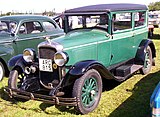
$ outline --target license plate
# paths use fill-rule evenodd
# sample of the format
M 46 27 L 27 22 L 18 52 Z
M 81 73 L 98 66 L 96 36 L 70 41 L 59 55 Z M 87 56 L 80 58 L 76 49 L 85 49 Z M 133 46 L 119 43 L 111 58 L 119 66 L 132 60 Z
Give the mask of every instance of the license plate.
M 53 71 L 52 66 L 52 60 L 50 59 L 39 59 L 39 65 L 40 71 L 44 71 L 51 72 Z

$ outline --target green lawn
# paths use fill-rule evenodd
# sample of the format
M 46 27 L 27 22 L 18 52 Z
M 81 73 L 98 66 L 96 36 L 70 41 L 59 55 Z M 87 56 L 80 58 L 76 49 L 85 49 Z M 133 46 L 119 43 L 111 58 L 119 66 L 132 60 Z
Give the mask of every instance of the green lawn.
M 94 112 L 90 113 L 87 115 L 76 115 L 75 111 L 71 108 L 65 108 L 61 107 L 58 109 L 51 105 L 45 104 L 41 102 L 37 101 L 32 101 L 32 100 L 24 102 L 19 102 L 13 99 L 11 99 L 3 92 L 3 88 L 7 85 L 7 80 L 9 79 L 5 78 L 1 83 L 0 81 L 0 116 L 3 117 L 31 117 L 29 116 L 36 117 L 40 117 L 45 116 L 43 117 L 56 116 L 67 117 L 80 116 L 91 117 L 89 116 L 96 117 L 149 117 L 150 115 L 150 107 L 149 105 L 150 97 L 155 87 L 160 80 L 160 29 L 155 29 L 153 38 L 152 38 L 155 44 L 157 53 L 156 64 L 156 66 L 152 67 L 152 70 L 150 74 L 146 75 L 142 75 L 138 73 L 133 76 L 127 80 L 121 83 L 113 82 L 114 81 L 107 82 L 105 86 L 104 87 L 104 91 L 103 91 L 99 106 L 98 107 Z

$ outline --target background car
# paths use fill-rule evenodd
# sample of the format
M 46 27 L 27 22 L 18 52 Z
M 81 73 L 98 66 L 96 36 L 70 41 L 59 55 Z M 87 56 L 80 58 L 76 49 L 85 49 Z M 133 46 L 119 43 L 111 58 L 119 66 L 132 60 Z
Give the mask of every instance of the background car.
M 160 28 L 160 15 L 158 14 L 149 14 L 149 18 L 148 22 L 149 20 L 149 25 L 153 25 Z
M 38 54 L 31 48 L 27 48 L 23 51 L 23 55 L 18 55 L 9 60 L 9 66 L 13 67 L 8 80 L 8 86 L 6 89 L 10 96 L 19 98 L 39 100 L 57 105 L 68 106 L 74 106 L 78 113 L 82 114 L 86 114 L 93 111 L 98 105 L 101 97 L 103 80 L 106 79 L 110 80 L 110 79 L 122 82 L 139 70 L 142 74 L 148 74 L 154 64 L 154 59 L 156 55 L 154 44 L 148 37 L 148 14 L 147 16 L 148 10 L 146 5 L 134 4 L 101 4 L 99 5 L 92 5 L 66 10 L 61 17 L 62 21 L 62 26 L 67 35 L 62 36 L 52 40 L 48 39 L 47 41 L 43 42 L 38 45 Z M 133 14 L 138 16 L 135 18 Z M 126 16 L 123 19 L 122 16 Z
M 26 15 L 17 15 L 13 16 L 8 16 L 0 17 L 0 80 L 2 80 L 3 76 L 8 76 L 9 72 L 9 70 L 7 66 L 7 63 L 10 58 L 20 53 L 22 53 L 25 48 L 30 47 L 35 48 L 36 50 L 37 45 L 41 42 L 47 37 L 48 38 L 53 38 L 58 37 L 64 34 L 63 30 L 59 28 L 59 27 L 54 21 L 47 17 L 42 16 Z
M 159 117 L 160 115 L 160 81 L 154 90 L 151 97 L 150 102 L 151 111 L 152 117 Z

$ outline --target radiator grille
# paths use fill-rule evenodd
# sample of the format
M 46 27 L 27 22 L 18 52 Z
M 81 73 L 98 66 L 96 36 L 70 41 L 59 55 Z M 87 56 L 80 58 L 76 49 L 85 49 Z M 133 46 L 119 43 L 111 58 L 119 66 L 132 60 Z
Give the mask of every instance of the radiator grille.
M 47 87 L 48 85 L 48 83 L 52 83 L 53 81 L 58 80 L 59 82 L 59 71 L 57 66 L 57 69 L 53 69 L 53 72 L 40 71 L 40 78 L 44 85 L 45 84 Z M 57 51 L 53 48 L 49 47 L 40 47 L 39 50 L 39 58 L 46 59 L 52 59 L 53 60 L 54 56 L 54 55 L 56 52 Z M 52 60 L 52 64 L 54 64 L 54 60 L 53 62 Z
M 49 59 L 53 59 L 54 57 L 54 55 L 56 51 L 54 48 L 40 47 L 39 50 L 39 58 Z

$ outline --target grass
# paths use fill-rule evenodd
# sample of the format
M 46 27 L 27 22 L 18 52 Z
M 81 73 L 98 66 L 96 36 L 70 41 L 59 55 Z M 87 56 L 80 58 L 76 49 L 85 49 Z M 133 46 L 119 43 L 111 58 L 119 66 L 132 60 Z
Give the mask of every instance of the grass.
M 107 81 L 104 87 L 100 103 L 97 109 L 91 113 L 87 115 L 76 115 L 76 114 L 73 108 L 67 108 L 67 109 L 63 107 L 58 108 L 58 109 L 51 105 L 42 103 L 42 102 L 30 100 L 31 101 L 22 102 L 11 99 L 4 93 L 3 89 L 6 85 L 7 87 L 7 82 L 8 78 L 6 78 L 1 82 L 0 83 L 0 113 L 1 117 L 31 117 L 29 116 L 36 117 L 43 116 L 48 117 L 52 116 L 65 117 L 73 117 L 77 116 L 82 117 L 80 116 L 88 117 L 92 116 L 93 117 L 149 117 L 150 115 L 150 107 L 149 105 L 150 97 L 155 87 L 158 83 L 160 80 L 160 29 L 155 29 L 154 33 L 156 34 L 152 37 L 152 38 L 155 44 L 156 49 L 157 53 L 156 62 L 156 66 L 152 67 L 152 71 L 147 75 L 142 75 L 138 73 L 133 76 L 125 81 L 121 83 L 118 83 L 114 81 Z

